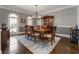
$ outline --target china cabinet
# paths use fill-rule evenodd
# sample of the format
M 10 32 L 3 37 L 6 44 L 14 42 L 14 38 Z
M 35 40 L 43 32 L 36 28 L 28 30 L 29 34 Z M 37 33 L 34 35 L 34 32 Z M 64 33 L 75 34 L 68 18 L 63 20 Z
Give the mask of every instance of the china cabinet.
M 54 16 L 44 16 L 42 17 L 43 23 L 43 25 L 47 25 L 50 26 L 54 25 Z

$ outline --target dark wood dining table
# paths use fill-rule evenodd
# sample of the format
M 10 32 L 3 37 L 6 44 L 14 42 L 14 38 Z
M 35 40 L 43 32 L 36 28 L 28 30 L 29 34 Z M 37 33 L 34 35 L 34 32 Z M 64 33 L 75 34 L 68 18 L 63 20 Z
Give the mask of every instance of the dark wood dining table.
M 44 28 L 39 27 L 41 28 L 37 28 L 33 29 L 37 32 L 42 33 L 44 33 L 48 32 L 52 29 Z
M 39 27 L 41 28 L 36 28 L 34 29 L 36 33 L 39 33 L 42 41 L 44 42 L 45 41 L 44 36 L 46 34 L 50 32 L 52 30 L 47 28 L 43 28 Z

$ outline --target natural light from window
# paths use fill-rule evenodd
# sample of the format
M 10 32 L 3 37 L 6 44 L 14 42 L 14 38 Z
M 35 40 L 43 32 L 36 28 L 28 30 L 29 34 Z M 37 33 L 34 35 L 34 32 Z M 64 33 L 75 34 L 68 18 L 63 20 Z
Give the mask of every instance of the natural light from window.
M 9 22 L 10 32 L 17 32 L 18 30 L 18 16 L 15 14 L 10 14 L 9 17 L 9 21 L 8 19 Z
M 27 20 L 27 25 L 31 25 L 29 26 L 33 25 L 33 22 L 32 17 L 28 17 Z

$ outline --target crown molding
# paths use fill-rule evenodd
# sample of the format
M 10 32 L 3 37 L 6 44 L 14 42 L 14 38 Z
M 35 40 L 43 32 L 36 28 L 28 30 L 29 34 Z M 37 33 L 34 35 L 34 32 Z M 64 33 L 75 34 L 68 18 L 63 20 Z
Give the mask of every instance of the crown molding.
M 70 5 L 72 6 L 63 7 L 65 8 L 60 8 L 53 10 L 52 10 L 45 12 L 39 13 L 39 15 L 43 15 L 53 12 L 55 12 L 63 10 L 74 7 L 77 7 L 77 5 Z M 0 5 L 0 9 L 1 8 L 8 10 L 17 12 L 22 13 L 27 15 L 31 15 L 30 14 L 23 12 L 19 10 L 13 10 L 9 8 L 3 7 L 5 6 Z
M 5 9 L 7 10 L 16 12 L 24 14 L 28 16 L 29 14 L 26 13 L 19 10 L 15 10 L 5 7 L 1 5 L 0 4 L 0 8 Z
M 74 7 L 77 7 L 77 5 L 70 5 L 72 6 L 63 7 L 65 8 L 60 8 L 53 10 L 52 10 L 45 12 L 39 14 L 42 15 L 49 13 L 54 12 L 55 12 L 63 10 Z

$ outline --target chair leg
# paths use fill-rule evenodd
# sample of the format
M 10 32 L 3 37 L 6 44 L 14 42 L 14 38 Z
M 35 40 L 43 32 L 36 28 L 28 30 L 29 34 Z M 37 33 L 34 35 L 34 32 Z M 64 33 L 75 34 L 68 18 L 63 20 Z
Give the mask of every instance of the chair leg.
M 36 35 L 34 38 L 34 43 L 36 40 Z
M 41 36 L 41 41 L 44 42 L 44 38 L 42 37 Z
M 27 39 L 29 39 L 29 35 L 27 35 Z
M 31 40 L 32 40 L 32 38 L 34 37 L 30 36 Z
M 25 38 L 28 38 L 26 36 L 28 35 L 25 34 Z
M 55 38 L 53 38 L 54 44 L 55 42 Z
M 51 38 L 51 45 L 53 45 L 53 42 Z
M 25 37 L 26 39 L 26 34 Z

